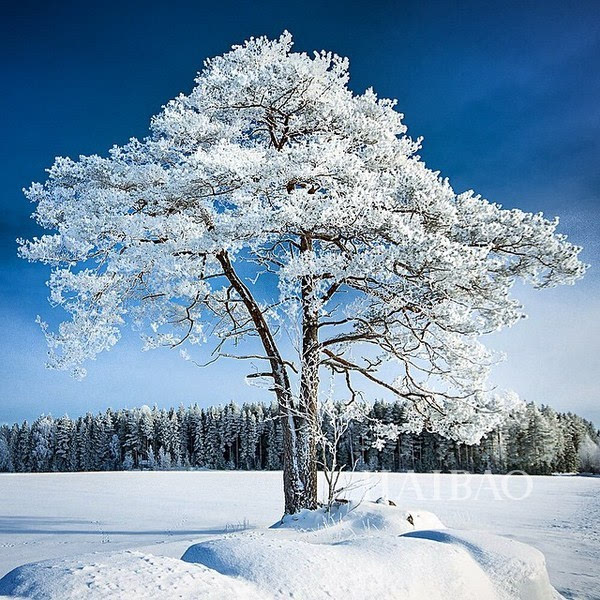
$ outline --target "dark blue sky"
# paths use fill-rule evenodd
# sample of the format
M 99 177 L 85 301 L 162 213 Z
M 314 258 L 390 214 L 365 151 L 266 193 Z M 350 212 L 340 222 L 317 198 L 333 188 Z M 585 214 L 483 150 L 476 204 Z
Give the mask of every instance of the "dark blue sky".
M 293 32 L 298 50 L 328 49 L 351 58 L 351 87 L 359 92 L 372 85 L 381 96 L 397 98 L 411 135 L 426 137 L 422 154 L 429 165 L 449 177 L 456 191 L 472 188 L 493 201 L 561 217 L 561 230 L 585 248 L 582 257 L 593 266 L 579 286 L 540 294 L 520 290 L 532 319 L 491 341 L 511 356 L 498 372 L 496 381 L 529 399 L 580 412 L 600 422 L 597 375 L 600 371 L 600 280 L 598 276 L 600 204 L 600 2 L 586 2 L 314 2 L 107 2 L 97 3 L 69 2 L 4 2 L 0 22 L 0 60 L 3 86 L 0 103 L 2 117 L 0 247 L 0 422 L 33 417 L 42 412 L 77 414 L 110 406 L 149 404 L 208 403 L 261 397 L 243 383 L 237 363 L 200 371 L 165 351 L 141 353 L 133 336 L 126 336 L 121 346 L 89 366 L 90 376 L 82 383 L 43 368 L 46 344 L 33 319 L 39 314 L 56 323 L 46 299 L 46 268 L 17 260 L 15 238 L 37 234 L 20 188 L 43 179 L 55 156 L 99 153 L 134 136 L 145 136 L 149 119 L 170 98 L 191 88 L 194 76 L 204 60 L 253 35 L 278 36 L 284 28 Z

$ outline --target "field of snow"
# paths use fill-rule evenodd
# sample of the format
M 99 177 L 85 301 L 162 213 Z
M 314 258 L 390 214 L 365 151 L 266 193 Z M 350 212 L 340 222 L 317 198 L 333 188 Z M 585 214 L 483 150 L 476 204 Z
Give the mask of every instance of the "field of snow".
M 311 561 L 325 572 L 341 547 L 350 567 L 344 577 L 348 586 L 356 575 L 357 561 L 370 560 L 374 569 L 387 557 L 398 556 L 393 577 L 406 580 L 409 564 L 436 542 L 436 561 L 414 589 L 428 590 L 433 572 L 441 580 L 435 584 L 456 598 L 455 586 L 461 583 L 451 574 L 469 568 L 481 599 L 489 582 L 477 569 L 495 564 L 492 580 L 504 582 L 511 578 L 502 569 L 512 564 L 498 560 L 508 552 L 523 555 L 539 576 L 540 556 L 527 554 L 521 545 L 475 532 L 483 531 L 532 545 L 544 553 L 551 582 L 565 598 L 600 599 L 600 478 L 565 477 L 517 477 L 460 475 L 360 474 L 354 478 L 369 480 L 355 490 L 354 498 L 375 499 L 384 495 L 398 503 L 397 511 L 363 503 L 352 521 L 322 531 L 293 542 L 280 530 L 276 539 L 262 530 L 280 519 L 282 503 L 281 474 L 272 472 L 145 472 L 0 475 L 0 577 L 23 563 L 57 558 L 49 565 L 21 570 L 9 584 L 24 590 L 41 589 L 46 580 L 62 593 L 45 597 L 75 597 L 82 592 L 73 582 L 78 582 L 87 589 L 114 590 L 115 598 L 124 592 L 118 587 L 123 573 L 136 572 L 141 589 L 127 588 L 128 597 L 159 597 L 159 590 L 168 590 L 172 597 L 187 597 L 183 590 L 210 589 L 219 597 L 256 598 L 256 585 L 277 574 L 295 581 L 295 597 L 302 598 L 304 580 L 293 570 L 294 558 L 272 565 L 267 574 L 258 557 L 284 556 L 287 548 L 301 561 Z M 394 534 L 370 543 L 366 553 L 357 530 L 364 525 L 366 510 L 371 535 L 382 529 Z M 406 524 L 406 508 L 416 518 L 415 531 L 399 538 Z M 449 529 L 444 531 L 435 526 L 434 517 L 414 509 L 434 512 Z M 242 568 L 246 581 L 231 579 Z M 477 555 L 479 566 L 472 564 L 471 555 Z M 90 558 L 81 555 L 101 552 Z

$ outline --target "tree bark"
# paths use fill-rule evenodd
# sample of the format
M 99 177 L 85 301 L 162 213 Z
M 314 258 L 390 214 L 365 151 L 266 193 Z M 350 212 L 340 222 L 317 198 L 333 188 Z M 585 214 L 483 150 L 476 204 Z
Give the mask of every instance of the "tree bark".
M 302 420 L 299 436 L 300 475 L 305 489 L 305 508 L 313 509 L 317 508 L 317 459 L 316 434 L 318 425 L 317 414 L 317 408 L 319 384 L 319 373 L 320 351 L 318 335 L 318 309 L 316 309 L 315 284 L 312 276 L 304 276 L 301 281 L 302 321 L 302 352 L 299 409 Z M 312 251 L 313 246 L 310 237 L 304 235 L 301 240 L 301 252 Z

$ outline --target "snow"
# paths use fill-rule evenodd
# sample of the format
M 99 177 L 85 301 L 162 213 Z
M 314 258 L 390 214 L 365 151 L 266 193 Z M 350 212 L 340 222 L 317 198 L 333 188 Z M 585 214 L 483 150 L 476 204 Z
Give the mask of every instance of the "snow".
M 389 506 L 374 502 L 369 502 L 367 512 L 362 504 L 354 503 L 334 505 L 330 511 L 323 509 L 316 511 L 304 510 L 294 515 L 285 516 L 283 520 L 274 525 L 273 529 L 298 531 L 303 532 L 316 532 L 322 542 L 325 538 L 341 540 L 343 536 L 383 531 L 388 535 L 402 535 L 417 529 L 445 529 L 444 525 L 434 514 L 425 511 L 405 510 L 398 508 L 391 512 Z
M 174 558 L 155 556 L 133 551 L 102 554 L 84 555 L 79 558 L 45 561 L 24 566 L 12 572 L 0 581 L 0 594 L 19 596 L 36 599 L 74 599 L 85 598 L 91 600 L 110 597 L 115 598 L 169 600 L 174 598 L 205 599 L 232 598 L 257 600 L 258 593 L 251 584 L 221 575 L 215 571 L 200 565 L 193 565 Z
M 455 598 L 463 600 L 496 599 L 495 591 L 489 580 L 465 551 L 446 545 L 400 537 L 356 538 L 332 544 L 318 544 L 297 540 L 279 539 L 252 534 L 202 543 L 192 547 L 184 554 L 183 559 L 204 564 L 224 574 L 247 578 L 278 599 L 283 597 L 324 599 L 329 598 L 356 600 L 370 598 L 420 600 L 424 598 Z
M 36 566 L 24 567 L 2 580 L 0 593 L 17 593 L 40 598 L 103 597 L 113 589 L 117 597 L 162 598 L 160 585 L 174 597 L 201 597 L 212 589 L 218 598 L 276 597 L 283 584 L 270 586 L 279 576 L 286 577 L 285 590 L 305 598 L 304 588 L 319 579 L 318 589 L 358 589 L 365 584 L 365 571 L 371 573 L 369 596 L 386 598 L 382 581 L 397 594 L 404 585 L 418 597 L 551 598 L 553 593 L 546 580 L 542 554 L 517 542 L 529 544 L 545 553 L 551 582 L 566 598 L 600 598 L 600 582 L 596 574 L 600 553 L 598 518 L 600 511 L 600 478 L 534 477 L 530 497 L 520 500 L 494 496 L 489 486 L 501 487 L 504 480 L 515 499 L 525 489 L 525 478 L 496 476 L 383 474 L 371 477 L 371 486 L 359 508 L 344 504 L 328 519 L 321 513 L 304 513 L 280 523 L 282 501 L 281 472 L 145 472 L 0 475 L 0 576 L 27 562 L 54 559 Z M 396 501 L 397 507 L 371 503 L 382 495 Z M 306 575 L 312 565 L 314 576 Z
M 543 556 L 539 551 L 514 541 L 489 534 L 423 529 L 431 523 L 445 529 L 436 516 L 426 512 L 413 514 L 393 506 L 364 502 L 356 505 L 344 505 L 329 518 L 324 510 L 316 512 L 305 511 L 298 520 L 288 518 L 281 526 L 267 531 L 244 533 L 192 545 L 183 556 L 183 560 L 207 566 L 221 573 L 251 581 L 264 591 L 273 593 L 275 598 L 289 597 L 323 599 L 401 598 L 419 600 L 429 597 L 498 600 L 502 599 L 539 600 L 559 597 L 550 585 Z
M 369 598 L 418 600 L 429 597 L 456 598 L 460 600 L 545 600 L 559 597 L 549 583 L 543 556 L 539 551 L 514 541 L 487 534 L 421 529 L 427 524 L 443 525 L 430 513 L 411 513 L 396 507 L 367 501 L 333 508 L 332 513 L 306 511 L 297 519 L 287 519 L 272 529 L 226 535 L 191 546 L 180 560 L 132 551 L 102 554 L 30 564 L 13 571 L 0 581 L 0 593 L 43 599 L 91 597 L 166 598 L 238 598 L 265 599 L 298 598 L 359 600 Z

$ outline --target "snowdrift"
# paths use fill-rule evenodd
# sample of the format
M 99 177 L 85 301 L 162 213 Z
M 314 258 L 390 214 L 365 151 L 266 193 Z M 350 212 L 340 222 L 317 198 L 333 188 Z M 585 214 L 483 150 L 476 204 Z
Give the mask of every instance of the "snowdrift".
M 44 561 L 23 566 L 13 570 L 0 580 L 0 596 L 31 598 L 35 600 L 98 600 L 102 599 L 129 600 L 172 600 L 176 598 L 187 600 L 209 600 L 226 599 L 255 600 L 264 596 L 251 584 L 230 578 L 201 565 L 189 564 L 177 559 L 144 554 L 130 551 L 83 555 L 78 558 Z
M 452 598 L 458 600 L 553 600 L 561 597 L 550 584 L 543 555 L 535 549 L 515 541 L 485 533 L 448 529 L 431 513 L 369 502 L 357 505 L 341 504 L 330 511 L 306 511 L 285 519 L 269 529 L 227 535 L 192 545 L 179 560 L 133 552 L 120 552 L 83 556 L 78 559 L 47 561 L 19 567 L 0 580 L 0 594 L 40 599 L 95 598 L 175 598 L 276 600 L 281 598 L 363 600 L 374 598 L 381 600 L 422 600 L 428 598 Z
M 433 513 L 420 510 L 406 510 L 390 506 L 387 500 L 381 499 L 375 502 L 335 504 L 329 512 L 323 509 L 313 511 L 304 510 L 294 515 L 288 515 L 280 522 L 273 525 L 271 529 L 288 530 L 305 533 L 311 533 L 315 535 L 303 537 L 315 537 L 322 541 L 340 539 L 360 534 L 365 535 L 374 535 L 379 533 L 386 536 L 395 535 L 401 535 L 415 530 L 432 529 L 445 529 L 445 525 Z
M 448 530 L 433 513 L 400 509 L 386 504 L 365 502 L 357 506 L 351 504 L 339 505 L 329 514 L 324 511 L 305 511 L 285 519 L 266 532 L 250 532 L 197 544 L 189 548 L 183 556 L 182 560 L 204 565 L 221 573 L 252 582 L 265 593 L 275 598 L 310 598 L 315 600 L 335 598 L 363 600 L 368 598 L 414 600 L 429 598 L 450 598 L 466 600 L 549 600 L 561 597 L 549 583 L 543 555 L 538 551 L 521 543 L 485 533 Z

